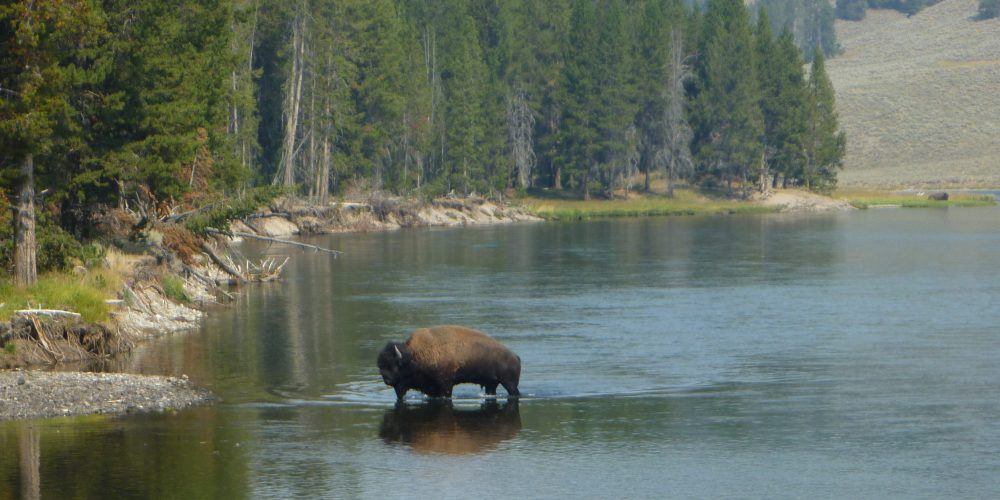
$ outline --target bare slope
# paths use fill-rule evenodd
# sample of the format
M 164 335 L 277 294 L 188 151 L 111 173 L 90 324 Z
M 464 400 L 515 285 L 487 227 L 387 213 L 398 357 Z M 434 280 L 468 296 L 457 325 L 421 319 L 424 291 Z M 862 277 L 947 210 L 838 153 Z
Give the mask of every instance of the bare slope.
M 838 37 L 846 52 L 828 61 L 827 68 L 836 90 L 841 124 L 848 135 L 848 148 L 844 171 L 840 175 L 840 185 L 885 187 L 900 186 L 970 185 L 1000 186 L 1000 19 L 976 21 L 977 0 L 946 0 L 909 18 L 894 11 L 870 10 L 861 22 L 837 21 Z

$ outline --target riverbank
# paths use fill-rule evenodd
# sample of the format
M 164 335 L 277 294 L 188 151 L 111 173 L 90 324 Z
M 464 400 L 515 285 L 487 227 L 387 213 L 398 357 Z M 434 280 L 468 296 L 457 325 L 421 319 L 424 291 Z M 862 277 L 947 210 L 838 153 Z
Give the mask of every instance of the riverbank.
M 744 200 L 722 197 L 714 197 L 688 189 L 677 189 L 673 198 L 658 194 L 646 195 L 630 195 L 621 199 L 607 200 L 578 200 L 535 197 L 520 201 L 531 213 L 548 220 L 580 220 L 597 218 L 648 216 L 723 215 L 776 213 L 783 212 L 819 212 L 849 210 L 854 209 L 848 202 L 796 189 L 773 190 L 767 196 L 758 194 Z
M 177 410 L 211 401 L 213 397 L 208 391 L 193 387 L 186 377 L 179 378 L 125 374 L 77 372 L 51 372 L 31 370 L 19 371 L 0 371 L 0 420 L 45 418 L 93 414 L 116 415 L 138 412 Z

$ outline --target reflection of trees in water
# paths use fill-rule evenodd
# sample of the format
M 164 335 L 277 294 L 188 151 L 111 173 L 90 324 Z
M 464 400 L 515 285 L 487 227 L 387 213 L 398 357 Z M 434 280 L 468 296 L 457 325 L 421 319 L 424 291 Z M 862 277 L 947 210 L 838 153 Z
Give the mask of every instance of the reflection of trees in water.
M 250 442 L 250 437 L 238 422 L 221 418 L 215 407 L 188 410 L 174 415 L 145 414 L 119 418 L 89 417 L 1 423 L 0 430 L 0 498 L 244 498 L 248 496 L 248 448 L 239 444 Z
M 19 450 L 21 481 L 21 499 L 39 499 L 41 495 L 40 458 L 40 446 L 39 431 L 37 425 L 29 422 L 22 427 L 19 437 Z
M 500 443 L 514 438 L 521 429 L 521 420 L 517 400 L 501 404 L 494 400 L 487 401 L 476 409 L 456 409 L 449 400 L 417 405 L 398 404 L 392 409 L 386 411 L 378 435 L 388 443 L 402 443 L 420 453 L 437 453 L 458 455 L 482 453 L 496 449 Z
M 692 227 L 691 238 L 694 258 L 690 259 L 689 278 L 695 284 L 765 282 L 800 280 L 805 277 L 827 277 L 841 257 L 840 220 L 834 216 L 775 217 L 720 217 Z

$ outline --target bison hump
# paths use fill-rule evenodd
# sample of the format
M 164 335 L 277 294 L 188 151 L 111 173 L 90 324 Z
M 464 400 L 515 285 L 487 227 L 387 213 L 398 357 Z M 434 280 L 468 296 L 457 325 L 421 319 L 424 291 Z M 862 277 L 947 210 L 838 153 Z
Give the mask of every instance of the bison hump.
M 509 352 L 507 348 L 486 334 L 466 327 L 454 325 L 440 325 L 427 328 L 417 329 L 406 343 L 416 359 L 426 366 L 437 366 L 450 365 L 455 367 L 478 360 L 485 356 L 494 356 L 499 352 Z

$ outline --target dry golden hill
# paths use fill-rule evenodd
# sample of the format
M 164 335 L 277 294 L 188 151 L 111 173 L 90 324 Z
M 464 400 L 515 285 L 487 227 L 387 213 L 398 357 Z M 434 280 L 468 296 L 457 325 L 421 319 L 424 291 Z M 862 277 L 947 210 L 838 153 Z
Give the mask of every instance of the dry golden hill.
M 828 61 L 828 71 L 836 91 L 841 125 L 848 135 L 848 148 L 844 170 L 839 176 L 841 186 L 903 187 L 918 186 L 1000 186 L 1000 19 L 976 21 L 978 0 L 946 0 L 911 17 L 893 11 L 870 10 L 863 22 L 837 21 L 836 29 L 844 53 Z

